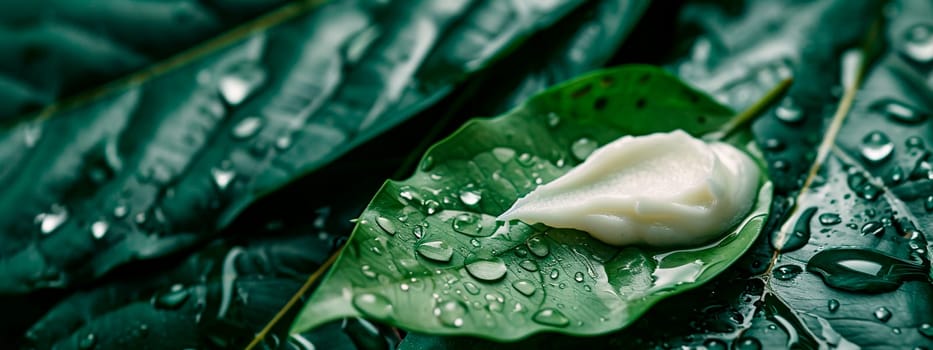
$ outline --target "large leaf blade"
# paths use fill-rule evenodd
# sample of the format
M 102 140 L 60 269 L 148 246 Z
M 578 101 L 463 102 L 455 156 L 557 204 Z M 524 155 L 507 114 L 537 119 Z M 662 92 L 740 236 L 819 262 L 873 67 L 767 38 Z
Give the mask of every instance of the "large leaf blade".
M 631 66 L 591 75 L 560 85 L 531 99 L 528 103 L 497 119 L 469 121 L 461 130 L 433 147 L 422 160 L 421 169 L 410 180 L 386 183 L 370 204 L 334 269 L 306 305 L 292 329 L 301 331 L 338 317 L 363 315 L 413 330 L 444 334 L 466 334 L 500 340 L 514 340 L 542 330 L 576 334 L 600 334 L 626 326 L 664 296 L 697 286 L 723 270 L 751 245 L 761 228 L 770 199 L 770 185 L 763 186 L 754 210 L 743 223 L 719 243 L 698 249 L 665 253 L 633 248 L 619 249 L 605 245 L 580 232 L 515 224 L 507 227 L 496 223 L 494 217 L 510 206 L 515 199 L 566 171 L 568 164 L 576 164 L 597 144 L 604 144 L 624 134 L 641 134 L 682 128 L 697 135 L 712 131 L 730 119 L 733 113 L 653 67 Z

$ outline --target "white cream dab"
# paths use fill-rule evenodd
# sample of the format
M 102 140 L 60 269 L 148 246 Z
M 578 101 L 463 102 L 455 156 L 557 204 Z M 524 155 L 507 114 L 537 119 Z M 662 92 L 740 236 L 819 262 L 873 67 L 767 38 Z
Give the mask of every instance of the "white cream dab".
M 759 169 L 749 156 L 729 144 L 718 142 L 707 143 L 680 130 L 667 133 L 658 133 L 636 137 L 625 136 L 596 150 L 582 163 L 564 175 L 536 189 L 517 201 L 497 219 L 504 221 L 517 219 L 530 224 L 540 223 L 557 228 L 570 228 L 587 232 L 595 238 L 608 244 L 620 246 L 637 244 L 658 247 L 680 247 L 705 243 L 723 235 L 746 215 L 754 203 L 759 182 Z

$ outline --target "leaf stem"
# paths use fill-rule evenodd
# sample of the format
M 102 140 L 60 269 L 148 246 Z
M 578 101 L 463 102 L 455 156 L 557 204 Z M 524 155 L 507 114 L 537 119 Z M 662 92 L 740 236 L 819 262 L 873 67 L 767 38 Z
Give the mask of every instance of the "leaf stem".
M 793 82 L 793 78 L 790 77 L 783 80 L 770 90 L 767 94 L 757 101 L 750 107 L 735 116 L 717 130 L 706 135 L 703 138 L 708 141 L 720 141 L 725 139 L 741 127 L 748 123 L 774 102 L 777 98 L 783 95 Z
M 325 262 L 321 264 L 315 272 L 311 274 L 301 287 L 279 311 L 265 326 L 262 330 L 255 335 L 253 339 L 245 348 L 245 350 L 251 350 L 255 348 L 284 316 L 301 298 L 324 272 L 333 264 L 342 251 L 342 248 L 334 252 Z

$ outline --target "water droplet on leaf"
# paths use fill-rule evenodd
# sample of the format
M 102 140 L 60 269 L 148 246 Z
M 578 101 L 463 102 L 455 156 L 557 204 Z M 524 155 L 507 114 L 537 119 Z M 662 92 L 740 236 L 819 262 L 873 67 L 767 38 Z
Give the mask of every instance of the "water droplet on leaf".
M 40 232 L 43 234 L 50 234 L 60 227 L 68 218 L 68 211 L 64 206 L 53 204 L 51 207 L 49 212 L 39 214 L 35 217 L 35 221 L 39 224 Z
M 877 164 L 887 159 L 894 152 L 894 145 L 887 135 L 879 131 L 872 131 L 863 138 L 860 148 L 861 156 L 872 164 Z
M 439 320 L 443 326 L 458 328 L 464 325 L 464 319 L 463 319 L 467 312 L 466 307 L 461 302 L 454 300 L 449 300 L 440 303 L 434 308 L 433 313 L 435 317 Z
M 390 235 L 395 235 L 396 231 L 396 228 L 393 222 L 389 219 L 385 217 L 380 216 L 376 218 L 377 225 L 385 232 Z
M 839 308 L 840 307 L 840 303 L 838 300 L 834 299 L 829 299 L 827 303 L 827 307 L 829 312 L 832 313 L 836 312 Z
M 903 50 L 904 54 L 918 63 L 927 63 L 933 60 L 933 26 L 926 24 L 917 24 L 908 29 L 905 36 L 905 42 Z
M 105 236 L 109 229 L 109 225 L 106 221 L 100 220 L 91 224 L 91 227 L 90 227 L 93 238 L 97 239 L 101 239 Z
M 787 281 L 792 279 L 799 275 L 803 270 L 800 266 L 796 265 L 783 265 L 776 268 L 773 274 L 778 280 Z
M 390 317 L 393 311 L 393 307 L 390 301 L 382 295 L 371 293 L 363 293 L 355 296 L 352 301 L 353 306 L 359 311 L 365 315 L 377 319 L 386 319 Z
M 809 240 L 811 236 L 810 227 L 810 221 L 817 211 L 817 207 L 809 207 L 802 212 L 790 232 L 785 232 L 782 230 L 774 230 L 771 236 L 771 242 L 773 247 L 780 252 L 790 252 L 802 248 Z
M 582 138 L 575 141 L 571 146 L 571 154 L 579 160 L 584 160 L 593 152 L 599 147 L 597 142 L 591 139 L 587 138 Z
M 781 121 L 787 123 L 797 123 L 803 120 L 803 113 L 799 106 L 789 97 L 784 99 L 781 103 L 775 110 L 775 116 Z
M 229 169 L 212 168 L 211 173 L 214 183 L 219 190 L 223 191 L 232 183 L 236 176 L 236 174 L 233 170 Z
M 543 237 L 539 236 L 536 236 L 529 238 L 526 244 L 530 252 L 534 255 L 540 258 L 546 257 L 549 253 L 549 248 L 548 244 Z
M 873 313 L 874 317 L 878 320 L 882 322 L 886 322 L 891 319 L 892 315 L 891 311 L 885 307 L 881 306 L 883 307 L 878 307 Z
M 453 249 L 446 242 L 437 240 L 435 241 L 423 242 L 417 246 L 416 251 L 422 256 L 428 259 L 440 262 L 447 262 L 451 260 L 453 253 Z
M 482 197 L 480 193 L 476 191 L 472 190 L 464 190 L 459 193 L 459 198 L 464 205 L 471 206 L 476 205 L 481 199 Z
M 552 308 L 544 308 L 537 312 L 533 315 L 532 319 L 536 322 L 543 325 L 555 327 L 565 327 L 569 325 L 570 321 L 564 314 L 557 310 Z
M 243 62 L 233 65 L 222 75 L 218 81 L 218 88 L 221 95 L 228 104 L 235 107 L 241 103 L 260 87 L 266 78 L 266 74 L 263 69 L 251 62 Z
M 483 258 L 472 255 L 467 258 L 465 265 L 467 272 L 473 277 L 483 281 L 495 281 L 504 277 L 507 271 L 507 267 L 502 259 L 497 257 L 493 257 Z
M 529 280 L 522 279 L 516 281 L 512 283 L 512 287 L 517 291 L 522 294 L 526 296 L 530 296 L 534 294 L 536 290 L 535 284 Z
M 841 217 L 837 214 L 833 213 L 825 213 L 820 215 L 818 219 L 821 224 L 829 226 L 830 225 L 835 225 L 841 223 L 842 221 Z

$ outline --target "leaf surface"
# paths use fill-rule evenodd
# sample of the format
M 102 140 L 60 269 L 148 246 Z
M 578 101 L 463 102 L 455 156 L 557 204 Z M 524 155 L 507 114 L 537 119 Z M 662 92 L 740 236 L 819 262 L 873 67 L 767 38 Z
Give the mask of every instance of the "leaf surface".
M 541 93 L 506 115 L 488 120 L 474 120 L 427 152 L 416 175 L 406 181 L 386 183 L 367 208 L 339 260 L 301 313 L 292 330 L 301 331 L 339 317 L 363 315 L 411 330 L 445 334 L 466 334 L 500 340 L 515 340 L 544 330 L 581 335 L 605 333 L 628 325 L 660 299 L 697 286 L 721 272 L 751 245 L 765 220 L 771 189 L 764 178 L 756 204 L 746 219 L 723 239 L 706 247 L 672 252 L 658 252 L 632 247 L 621 249 L 602 244 L 579 231 L 496 222 L 495 218 L 519 197 L 568 171 L 597 147 L 624 135 L 638 135 L 681 128 L 698 136 L 714 130 L 731 119 L 734 114 L 655 67 L 629 66 L 584 76 Z M 749 135 L 741 132 L 733 142 L 742 149 Z

